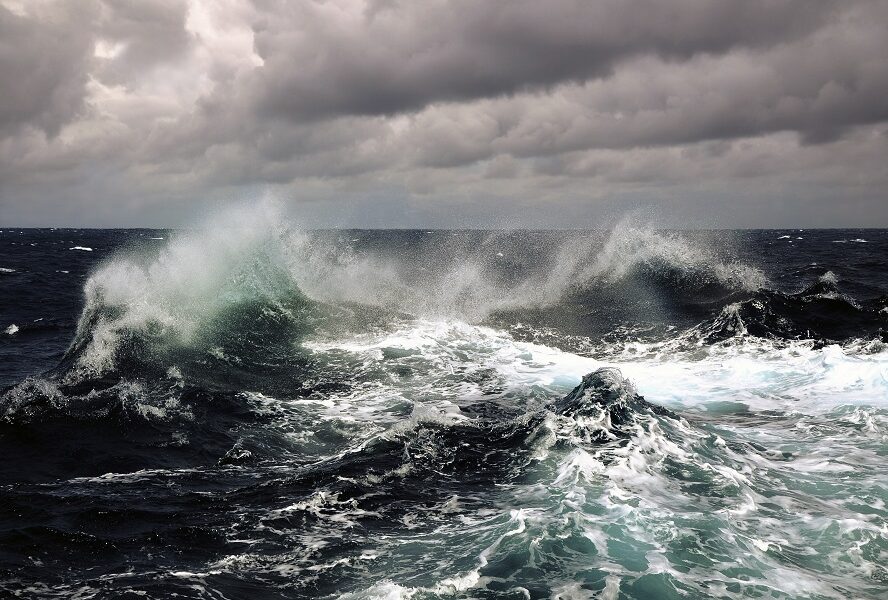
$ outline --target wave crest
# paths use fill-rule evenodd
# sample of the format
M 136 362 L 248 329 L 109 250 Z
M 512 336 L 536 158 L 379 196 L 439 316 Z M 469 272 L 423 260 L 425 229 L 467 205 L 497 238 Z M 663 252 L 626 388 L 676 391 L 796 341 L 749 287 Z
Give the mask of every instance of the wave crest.
M 724 260 L 710 248 L 691 241 L 679 233 L 659 231 L 646 227 L 636 226 L 624 220 L 612 230 L 600 250 L 595 253 L 594 260 L 580 274 L 580 281 L 604 280 L 613 282 L 625 279 L 640 270 L 644 270 L 687 283 L 707 284 L 716 283 L 729 290 L 754 291 L 767 285 L 767 279 L 760 270 L 737 260 Z
M 135 344 L 140 352 L 154 354 L 168 349 L 193 346 L 208 350 L 214 347 L 216 329 L 241 321 L 238 325 L 247 327 L 270 316 L 293 316 L 306 302 L 289 274 L 285 246 L 275 242 L 283 233 L 268 214 L 259 214 L 245 222 L 240 214 L 236 223 L 226 220 L 205 229 L 176 236 L 155 256 L 146 256 L 133 253 L 116 256 L 93 273 L 84 286 L 85 305 L 69 355 L 75 357 L 74 372 L 77 376 L 96 376 L 115 368 L 122 346 Z
M 661 299 L 696 294 L 706 288 L 719 298 L 736 291 L 758 289 L 766 280 L 759 270 L 737 261 L 723 261 L 716 252 L 677 233 L 661 232 L 623 222 L 604 236 L 572 232 L 532 242 L 515 233 L 442 232 L 435 240 L 414 242 L 399 254 L 360 244 L 360 240 L 301 231 L 285 221 L 273 205 L 247 211 L 232 211 L 196 230 L 173 235 L 164 248 L 148 256 L 133 252 L 115 256 L 92 274 L 85 286 L 85 306 L 70 353 L 76 377 L 101 375 L 115 368 L 123 346 L 132 346 L 130 354 L 157 355 L 172 349 L 192 348 L 205 353 L 240 339 L 248 339 L 251 327 L 263 325 L 277 333 L 305 334 L 316 316 L 317 305 L 374 307 L 400 314 L 480 322 L 498 313 L 538 309 L 573 298 L 587 304 L 621 302 L 628 306 L 639 293 L 639 279 Z M 368 315 L 352 310 L 359 322 Z

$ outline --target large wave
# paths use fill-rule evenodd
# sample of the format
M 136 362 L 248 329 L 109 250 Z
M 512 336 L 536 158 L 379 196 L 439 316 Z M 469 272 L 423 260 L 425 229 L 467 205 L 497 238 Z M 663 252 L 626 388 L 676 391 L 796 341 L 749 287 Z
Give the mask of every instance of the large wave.
M 575 306 L 600 305 L 635 307 L 637 313 L 666 310 L 676 298 L 696 302 L 760 288 L 766 281 L 760 270 L 735 260 L 725 260 L 716 252 L 677 233 L 660 232 L 623 222 L 605 235 L 573 232 L 538 241 L 516 234 L 441 233 L 428 242 L 418 241 L 404 255 L 359 245 L 356 238 L 303 231 L 284 219 L 273 205 L 230 212 L 194 230 L 176 233 L 160 251 L 131 250 L 115 256 L 95 270 L 85 285 L 85 306 L 70 353 L 71 377 L 98 376 L 113 370 L 122 358 L 163 358 L 184 351 L 230 355 L 231 346 L 252 341 L 266 356 L 276 340 L 290 347 L 319 323 L 331 328 L 352 322 L 359 328 L 367 327 L 372 307 L 394 314 L 481 322 L 497 314 L 548 307 L 570 300 Z

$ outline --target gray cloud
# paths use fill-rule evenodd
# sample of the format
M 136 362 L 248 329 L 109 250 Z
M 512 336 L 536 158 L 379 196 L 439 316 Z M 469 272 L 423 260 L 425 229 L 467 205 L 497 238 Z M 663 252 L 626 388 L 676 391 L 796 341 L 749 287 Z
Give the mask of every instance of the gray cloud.
M 330 3 L 260 2 L 264 12 L 256 22 L 256 47 L 265 64 L 249 82 L 261 110 L 270 115 L 285 116 L 299 120 L 341 114 L 381 115 L 416 110 L 434 102 L 468 100 L 548 87 L 566 81 L 578 81 L 610 74 L 621 59 L 649 53 L 678 61 L 702 53 L 720 53 L 739 46 L 755 46 L 786 42 L 817 27 L 833 14 L 835 2 L 816 0 L 670 0 L 604 0 L 596 2 L 521 0 L 505 3 L 464 0 L 380 3 L 363 12 L 346 14 Z
M 3 83 L 3 92 L 0 96 L 0 134 L 14 132 L 29 126 L 40 128 L 53 136 L 81 110 L 93 51 L 89 30 L 95 12 L 89 3 L 75 1 L 52 7 L 37 6 L 33 15 L 27 17 L 16 14 L 0 4 L 0 79 Z
M 178 0 L 105 0 L 100 5 L 101 20 L 97 29 L 97 40 L 104 45 L 110 55 L 98 61 L 97 76 L 109 84 L 138 81 L 146 76 L 156 65 L 180 59 L 194 40 L 185 27 L 189 5 Z
M 627 0 L 482 3 L 465 0 L 286 2 L 282 0 L 149 0 L 0 0 L 0 222 L 37 222 L 46 216 L 106 224 L 162 224 L 227 199 L 271 194 L 301 202 L 312 219 L 373 219 L 373 224 L 460 224 L 499 219 L 528 226 L 578 223 L 603 207 L 661 205 L 694 218 L 702 205 L 736 223 L 787 217 L 775 207 L 795 206 L 813 221 L 874 212 L 865 224 L 888 223 L 888 176 L 881 160 L 888 151 L 888 4 L 881 0 Z M 826 200 L 831 195 L 862 209 L 835 212 Z M 808 215 L 805 201 L 820 212 Z M 782 199 L 770 205 L 757 197 Z

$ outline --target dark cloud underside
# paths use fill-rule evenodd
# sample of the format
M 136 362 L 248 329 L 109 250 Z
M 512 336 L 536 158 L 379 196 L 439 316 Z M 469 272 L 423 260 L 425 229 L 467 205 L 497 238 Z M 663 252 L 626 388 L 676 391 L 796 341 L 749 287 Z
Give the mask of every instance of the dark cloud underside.
M 599 211 L 652 206 L 667 219 L 710 226 L 789 224 L 794 213 L 800 225 L 888 224 L 886 156 L 888 119 L 888 3 L 881 0 L 640 0 L 479 2 L 464 0 L 395 1 L 173 0 L 0 0 L 0 222 L 10 224 L 172 224 L 204 206 L 272 194 L 322 223 L 460 225 L 464 221 L 552 226 L 593 223 Z

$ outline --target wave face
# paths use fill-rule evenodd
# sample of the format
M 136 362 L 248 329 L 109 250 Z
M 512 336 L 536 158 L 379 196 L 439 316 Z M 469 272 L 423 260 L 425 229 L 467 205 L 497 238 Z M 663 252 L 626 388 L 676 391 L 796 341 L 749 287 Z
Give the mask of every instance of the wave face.
M 191 231 L 3 230 L 0 234 L 2 392 L 0 396 L 0 595 L 57 598 L 179 597 L 186 598 L 881 598 L 888 583 L 888 482 L 883 465 L 888 434 L 888 272 L 886 231 L 664 232 L 626 221 L 605 232 L 303 231 L 268 207 L 226 214 Z

